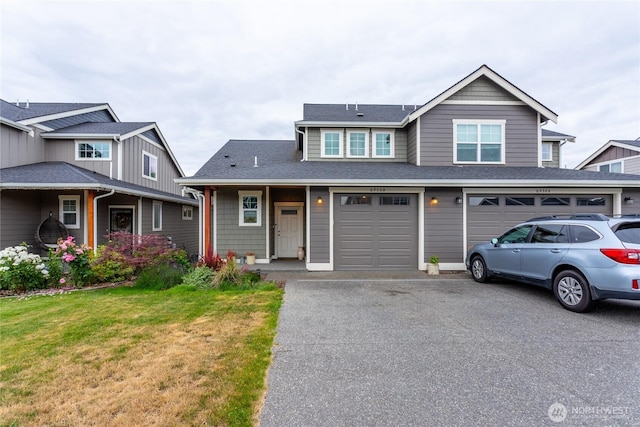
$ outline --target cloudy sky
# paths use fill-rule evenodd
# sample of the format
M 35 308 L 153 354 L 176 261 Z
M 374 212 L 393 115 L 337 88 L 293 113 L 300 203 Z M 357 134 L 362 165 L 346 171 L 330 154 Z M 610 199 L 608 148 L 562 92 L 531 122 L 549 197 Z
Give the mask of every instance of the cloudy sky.
M 609 140 L 640 138 L 640 1 L 549 1 L 373 1 L 144 1 L 60 1 L 2 0 L 0 7 L 1 54 L 0 97 L 6 101 L 57 102 L 108 102 L 122 121 L 156 121 L 187 176 L 192 175 L 229 139 L 294 139 L 294 121 L 302 118 L 302 103 L 345 103 L 424 104 L 484 63 L 560 116 L 558 124 L 550 123 L 546 128 L 577 136 L 577 143 L 566 146 L 563 153 L 565 166 L 572 168 Z

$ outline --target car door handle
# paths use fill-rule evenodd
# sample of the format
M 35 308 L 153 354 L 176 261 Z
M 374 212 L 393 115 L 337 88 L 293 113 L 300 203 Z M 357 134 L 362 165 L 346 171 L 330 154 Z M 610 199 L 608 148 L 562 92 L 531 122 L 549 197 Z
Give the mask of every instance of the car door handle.
M 553 253 L 560 253 L 563 251 L 559 249 L 551 249 L 550 252 Z
M 518 253 L 522 250 L 518 249 L 514 249 L 513 248 L 512 253 Z

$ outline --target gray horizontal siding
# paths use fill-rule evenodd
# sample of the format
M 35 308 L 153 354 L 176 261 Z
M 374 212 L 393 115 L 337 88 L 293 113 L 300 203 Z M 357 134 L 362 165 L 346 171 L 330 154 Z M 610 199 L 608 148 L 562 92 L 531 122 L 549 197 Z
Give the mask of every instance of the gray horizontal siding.
M 550 161 L 543 161 L 542 163 L 543 167 L 552 168 L 556 168 L 561 167 L 559 161 L 560 150 L 560 146 L 559 143 L 553 142 L 552 143 L 552 160 Z
M 265 258 L 269 255 L 266 252 L 266 230 L 268 226 L 266 223 L 266 214 L 268 207 L 266 204 L 266 193 L 264 188 L 242 188 L 242 191 L 249 191 L 253 190 L 262 191 L 262 199 L 261 226 L 239 226 L 239 201 L 238 188 L 225 188 L 217 191 L 216 202 L 216 210 L 217 222 L 215 225 L 217 233 L 217 251 L 223 259 L 229 250 L 236 252 L 238 256 L 243 256 L 249 251 L 254 252 L 257 258 Z
M 624 173 L 629 174 L 635 174 L 640 175 L 640 157 L 634 157 L 636 158 L 628 159 L 624 160 L 624 170 L 623 168 Z
M 98 141 L 99 140 L 86 141 L 87 143 L 96 142 L 111 142 L 111 160 L 92 159 L 90 160 L 75 160 L 76 152 L 76 141 L 71 139 L 64 139 L 58 140 L 46 140 L 46 161 L 60 161 L 69 163 L 89 170 L 107 176 L 111 176 L 117 179 L 118 155 L 116 143 L 107 139 Z
M 35 231 L 42 220 L 47 217 L 41 218 L 39 193 L 35 192 L 26 193 L 19 191 L 4 190 L 0 192 L 0 249 L 17 245 L 23 242 L 33 246 L 35 243 Z
M 421 116 L 420 143 L 421 166 L 452 165 L 454 145 L 453 136 L 453 119 L 468 120 L 506 120 L 505 136 L 506 140 L 505 162 L 509 166 L 538 166 L 538 136 L 537 117 L 534 111 L 524 106 L 482 105 L 463 105 L 441 104 Z
M 193 206 L 193 220 L 182 220 L 182 205 L 165 201 L 162 202 L 162 231 L 152 231 L 153 204 L 153 200 L 149 199 L 144 199 L 142 216 L 143 220 L 143 234 L 156 234 L 171 238 L 171 242 L 179 249 L 185 249 L 189 255 L 198 253 L 198 208 Z
M 463 210 L 462 206 L 455 203 L 456 197 L 462 197 L 462 190 L 445 190 L 433 189 L 427 188 L 425 195 L 425 220 L 424 218 L 425 228 L 424 232 L 425 240 L 425 262 L 428 262 L 429 258 L 434 255 L 438 256 L 441 263 L 459 263 L 463 261 L 463 237 L 462 233 L 463 215 Z M 437 197 L 440 202 L 436 205 L 430 205 L 430 201 L 432 197 Z
M 322 197 L 324 201 L 322 204 L 314 203 L 310 203 L 310 241 L 308 242 L 309 252 L 309 262 L 314 263 L 326 263 L 330 262 L 330 213 L 329 192 L 327 188 L 312 188 L 310 191 L 310 200 L 315 201 L 318 197 Z

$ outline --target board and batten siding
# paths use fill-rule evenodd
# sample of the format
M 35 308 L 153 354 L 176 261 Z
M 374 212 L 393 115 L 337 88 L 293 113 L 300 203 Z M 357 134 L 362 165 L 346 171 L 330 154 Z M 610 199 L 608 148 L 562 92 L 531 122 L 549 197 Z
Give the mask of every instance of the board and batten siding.
M 27 132 L 2 124 L 0 127 L 0 168 L 12 167 L 41 162 L 44 161 L 44 143 L 40 138 L 32 137 Z
M 394 158 L 373 158 L 373 151 L 374 147 L 372 139 L 373 130 L 383 129 L 372 127 L 370 128 L 342 128 L 343 138 L 343 158 L 322 158 L 321 153 L 322 145 L 320 128 L 309 128 L 307 131 L 307 155 L 309 161 L 360 161 L 383 162 L 407 162 L 407 131 L 403 129 L 385 129 L 394 134 Z M 369 132 L 368 142 L 369 144 L 369 158 L 360 157 L 358 158 L 347 157 L 347 151 L 348 147 L 347 140 L 347 131 L 356 130 Z M 321 129 L 335 129 L 329 126 Z
M 123 169 L 122 180 L 153 189 L 175 194 L 181 194 L 181 187 L 173 181 L 181 176 L 166 150 L 137 136 L 134 136 L 121 142 L 122 146 L 123 164 Z M 157 157 L 158 165 L 158 175 L 157 180 L 149 179 L 142 176 L 143 166 L 143 151 Z
M 517 101 L 518 99 L 495 83 L 490 79 L 488 77 L 482 76 L 461 89 L 447 99 L 457 101 L 461 100 L 466 101 Z
M 117 171 L 118 159 L 117 144 L 112 139 L 106 138 L 103 140 L 77 140 L 77 142 L 85 143 L 100 142 L 111 142 L 111 160 L 95 159 L 79 160 L 75 160 L 76 154 L 76 140 L 70 139 L 51 139 L 46 141 L 46 157 L 48 161 L 53 161 L 66 162 L 106 176 L 108 177 L 117 178 Z
M 410 123 L 406 128 L 407 140 L 407 163 L 417 164 L 417 122 L 413 121 L 415 122 Z
M 425 262 L 428 262 L 431 256 L 438 256 L 440 263 L 460 263 L 463 256 L 463 205 L 455 203 L 456 197 L 463 197 L 462 190 L 447 190 L 427 188 L 425 193 L 424 222 L 424 248 Z M 438 197 L 439 203 L 435 205 L 430 205 L 431 197 Z
M 330 236 L 331 232 L 330 219 L 330 194 L 327 188 L 312 188 L 310 191 L 310 200 L 315 201 L 321 196 L 323 200 L 323 204 L 319 204 L 315 202 L 309 203 L 310 217 L 309 231 L 308 254 L 310 263 L 330 263 Z
M 266 213 L 268 208 L 266 205 L 266 192 L 265 188 L 222 188 L 217 190 L 216 197 L 216 211 L 217 223 L 213 225 L 217 231 L 217 252 L 222 258 L 226 258 L 226 255 L 229 250 L 236 252 L 237 256 L 243 256 L 249 251 L 254 252 L 257 258 L 262 259 L 267 257 L 266 250 L 266 227 L 271 226 L 266 221 Z M 261 226 L 239 226 L 239 190 L 244 191 L 262 191 L 261 206 Z
M 439 104 L 420 117 L 420 152 L 421 166 L 444 166 L 453 164 L 454 145 L 453 136 L 453 120 L 506 120 L 505 129 L 506 146 L 505 150 L 505 166 L 538 166 L 538 136 L 537 115 L 530 107 L 524 106 Z
M 589 164 L 597 164 L 597 163 L 613 161 L 620 159 L 623 159 L 627 157 L 637 156 L 640 155 L 639 151 L 632 150 L 616 146 L 610 146 L 609 148 L 592 160 Z

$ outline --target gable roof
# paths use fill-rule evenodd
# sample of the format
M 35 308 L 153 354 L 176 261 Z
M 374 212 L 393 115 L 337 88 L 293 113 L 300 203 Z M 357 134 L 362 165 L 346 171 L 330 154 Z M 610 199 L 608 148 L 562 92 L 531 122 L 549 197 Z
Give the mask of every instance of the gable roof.
M 383 127 L 403 127 L 409 122 L 414 120 L 476 80 L 485 77 L 522 102 L 541 114 L 543 120 L 557 122 L 557 114 L 552 111 L 509 82 L 487 66 L 482 66 L 431 100 L 419 107 L 413 104 L 315 104 L 303 104 L 303 119 L 295 122 L 296 127 L 305 126 L 317 126 L 326 125 L 343 127 L 350 126 L 364 126 L 371 125 Z
M 41 102 L 16 104 L 11 104 L 4 100 L 0 100 L 0 116 L 1 116 L 22 124 L 27 125 L 80 114 L 90 112 L 102 110 L 106 110 L 116 122 L 119 120 L 111 108 L 108 103 L 45 103 Z
M 114 190 L 120 193 L 153 198 L 187 204 L 197 205 L 197 201 L 191 198 L 181 196 L 110 178 L 104 175 L 64 162 L 43 162 L 14 167 L 0 169 L 0 189 L 56 189 L 60 190 L 77 189 L 89 189 L 103 191 L 109 191 Z
M 554 168 L 487 166 L 435 166 L 423 167 L 403 162 L 365 162 L 321 161 L 307 162 L 301 161 L 300 152 L 295 149 L 295 141 L 255 141 L 229 140 L 194 176 L 175 180 L 180 184 L 192 187 L 208 185 L 315 185 L 325 186 L 338 185 L 367 186 L 372 185 L 482 187 L 490 186 L 521 187 L 560 185 L 597 187 L 626 186 L 640 186 L 640 176 L 632 175 Z M 254 156 L 259 157 L 256 168 Z
M 447 99 L 463 88 L 479 78 L 486 77 L 515 97 L 541 114 L 544 120 L 550 120 L 557 124 L 557 114 L 552 111 L 520 89 L 505 79 L 486 65 L 482 66 L 449 88 L 419 108 L 409 116 L 411 122 L 434 107 Z
M 634 140 L 611 140 L 606 143 L 573 169 L 581 169 L 586 166 L 592 161 L 609 148 L 613 146 L 624 148 L 635 151 L 640 151 L 640 138 Z

